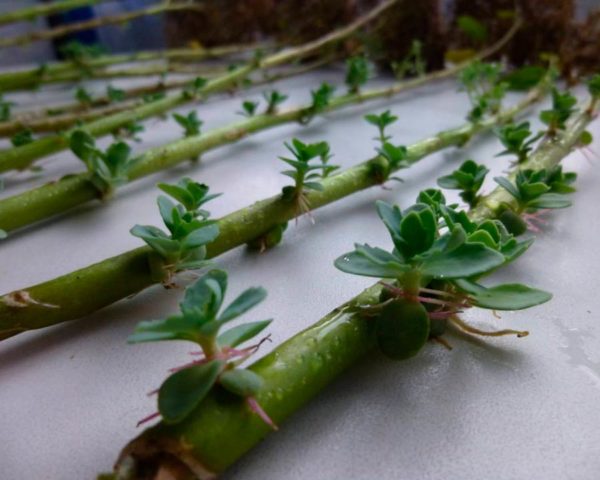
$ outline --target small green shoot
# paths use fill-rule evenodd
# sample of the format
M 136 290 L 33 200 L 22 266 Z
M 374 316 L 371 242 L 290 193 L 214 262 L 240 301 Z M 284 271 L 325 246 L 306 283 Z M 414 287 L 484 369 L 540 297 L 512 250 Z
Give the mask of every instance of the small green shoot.
M 83 130 L 75 130 L 70 137 L 70 148 L 76 156 L 84 162 L 90 175 L 90 181 L 98 190 L 102 198 L 108 198 L 113 194 L 115 189 L 127 183 L 128 181 L 128 172 L 135 160 L 131 158 L 131 149 L 125 142 L 119 142 L 111 144 L 105 152 L 96 147 L 95 140 L 92 136 Z
M 368 63 L 365 57 L 361 56 L 356 56 L 348 59 L 346 63 L 346 73 L 345 82 L 348 88 L 349 93 L 356 94 L 360 92 L 361 87 L 365 85 L 369 79 L 370 71 Z
M 262 341 L 252 346 L 241 348 L 237 346 L 257 336 L 270 324 L 271 319 L 237 325 L 220 334 L 222 328 L 263 301 L 267 292 L 261 287 L 250 288 L 241 293 L 228 307 L 222 308 L 227 289 L 227 272 L 220 270 L 211 270 L 186 289 L 184 298 L 180 305 L 180 313 L 161 320 L 140 322 L 129 339 L 129 343 L 164 341 L 190 341 L 200 348 L 199 355 L 194 361 L 176 369 L 162 384 L 158 392 L 158 413 L 150 416 L 139 423 L 143 423 L 160 415 L 165 424 L 174 424 L 183 421 L 214 388 L 221 388 L 246 402 L 250 410 L 276 430 L 275 425 L 258 404 L 255 398 L 263 386 L 263 379 L 251 370 L 238 366 L 257 351 Z
M 273 91 L 263 93 L 263 97 L 267 103 L 267 107 L 265 113 L 271 115 L 277 113 L 279 105 L 280 105 L 288 99 L 288 96 L 282 94 L 276 90 L 271 90 Z
M 545 110 L 540 113 L 540 120 L 548 126 L 548 136 L 554 136 L 557 132 L 566 128 L 566 122 L 576 110 L 577 99 L 570 92 L 566 91 L 561 93 L 555 88 L 552 89 L 552 108 L 548 110 Z
M 196 136 L 201 134 L 200 130 L 203 123 L 197 116 L 197 112 L 195 110 L 190 112 L 186 115 L 176 114 L 178 113 L 173 114 L 174 119 L 184 130 L 184 137 L 188 138 L 189 137 Z
M 248 118 L 252 117 L 256 114 L 259 103 L 259 102 L 248 101 L 244 101 L 242 104 L 242 111 L 237 113 L 243 116 Z
M 475 61 L 459 73 L 459 81 L 461 85 L 461 90 L 466 92 L 472 105 L 472 109 L 468 115 L 468 120 L 472 122 L 479 122 L 487 115 L 491 115 L 497 113 L 501 106 L 502 101 L 507 91 L 507 84 L 500 81 L 500 76 L 501 70 L 499 65 Z
M 386 135 L 385 132 L 386 128 L 394 123 L 398 120 L 398 117 L 392 114 L 391 114 L 390 110 L 387 110 L 382 113 L 378 115 L 374 114 L 369 114 L 364 116 L 364 119 L 370 124 L 375 126 L 378 130 L 379 136 L 374 139 L 377 140 L 381 143 L 382 146 L 390 140 L 391 136 Z
M 505 149 L 505 150 L 495 156 L 514 155 L 518 164 L 525 162 L 528 158 L 529 152 L 533 149 L 532 145 L 543 136 L 544 131 L 532 136 L 529 122 L 523 122 L 519 124 L 512 123 L 501 127 L 495 132 Z
M 131 234 L 142 239 L 154 251 L 157 261 L 153 265 L 153 274 L 167 285 L 175 273 L 186 270 L 203 268 L 209 263 L 206 259 L 206 245 L 216 239 L 219 233 L 218 223 L 208 219 L 210 215 L 208 211 L 201 208 L 204 204 L 219 195 L 209 195 L 209 188 L 205 185 L 199 184 L 186 177 L 176 185 L 160 184 L 160 188 L 179 203 L 175 203 L 165 195 L 160 195 L 157 201 L 160 213 L 168 233 L 154 226 L 135 225 L 131 230 Z
M 472 208 L 477 204 L 480 198 L 478 193 L 489 170 L 483 165 L 477 163 L 469 159 L 464 162 L 460 167 L 449 175 L 438 178 L 437 183 L 441 188 L 450 189 L 461 190 L 460 195 L 461 199 Z
M 391 68 L 396 78 L 400 80 L 408 76 L 415 76 L 419 77 L 425 75 L 426 71 L 426 62 L 423 56 L 423 44 L 418 40 L 413 40 L 411 47 L 406 57 L 400 62 L 392 62 Z
M 294 137 L 291 144 L 285 143 L 286 148 L 291 152 L 294 158 L 278 157 L 294 169 L 281 172 L 294 180 L 294 186 L 287 186 L 282 189 L 282 197 L 286 200 L 292 201 L 296 203 L 300 212 L 305 213 L 310 212 L 310 206 L 306 197 L 306 191 L 313 190 L 319 191 L 323 189 L 322 185 L 319 180 L 325 177 L 339 167 L 327 163 L 331 157 L 329 144 L 326 142 L 319 142 L 310 144 L 306 144 Z M 319 158 L 321 162 L 318 164 L 310 162 Z
M 91 95 L 85 88 L 81 87 L 77 87 L 77 88 L 74 95 L 76 100 L 81 104 L 85 106 L 88 106 L 92 104 L 93 100 L 93 99 Z

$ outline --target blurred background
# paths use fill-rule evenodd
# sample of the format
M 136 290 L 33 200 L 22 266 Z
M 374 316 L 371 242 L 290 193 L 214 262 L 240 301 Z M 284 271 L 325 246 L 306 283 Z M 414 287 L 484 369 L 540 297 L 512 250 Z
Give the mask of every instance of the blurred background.
M 285 44 L 306 41 L 347 22 L 375 4 L 375 0 L 189 0 L 197 6 L 203 6 L 201 11 L 188 10 L 141 16 L 123 24 L 104 26 L 45 41 L 38 41 L 0 50 L 0 62 L 2 67 L 60 59 L 62 46 L 73 40 L 90 45 L 100 45 L 106 53 L 157 49 L 190 45 L 205 46 L 246 42 L 274 38 Z M 429 69 L 439 68 L 447 45 L 462 47 L 465 43 L 462 33 L 456 30 L 457 19 L 462 15 L 471 15 L 488 27 L 492 42 L 511 22 L 506 12 L 515 11 L 515 3 L 529 24 L 513 41 L 511 59 L 518 64 L 530 61 L 544 50 L 564 53 L 588 49 L 586 62 L 598 63 L 600 56 L 600 14 L 594 12 L 600 5 L 600 0 L 421 0 L 405 0 L 379 25 L 378 34 L 366 39 L 372 50 L 379 50 L 379 57 L 386 61 L 404 57 L 413 38 L 424 42 Z M 160 0 L 104 0 L 91 5 L 22 23 L 0 26 L 0 39 L 26 34 L 94 18 L 118 15 L 165 3 Z M 0 0 L 0 13 L 50 2 L 30 0 Z

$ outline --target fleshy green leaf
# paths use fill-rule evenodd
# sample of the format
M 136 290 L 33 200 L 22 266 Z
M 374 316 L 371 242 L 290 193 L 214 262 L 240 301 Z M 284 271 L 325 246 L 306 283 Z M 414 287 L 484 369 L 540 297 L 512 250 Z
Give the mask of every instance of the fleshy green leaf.
M 185 249 L 191 249 L 199 247 L 207 244 L 215 240 L 219 235 L 219 228 L 217 223 L 213 223 L 196 229 L 191 233 L 183 240 L 182 245 Z
M 246 290 L 241 294 L 223 311 L 218 320 L 219 322 L 224 323 L 229 321 L 241 315 L 261 302 L 266 298 L 267 293 L 265 289 L 261 287 L 254 287 Z
M 357 244 L 354 251 L 341 256 L 335 260 L 334 265 L 343 272 L 365 276 L 380 278 L 397 278 L 410 268 L 406 265 L 401 263 L 401 260 L 392 254 L 382 249 L 370 247 L 369 245 L 359 245 Z
M 494 177 L 494 181 L 504 188 L 506 190 L 514 197 L 517 199 L 521 199 L 521 196 L 519 192 L 515 186 L 511 181 L 504 177 Z
M 566 208 L 571 206 L 571 201 L 565 198 L 564 199 L 564 195 L 555 193 L 546 193 L 527 203 L 527 206 L 538 209 L 555 209 Z
M 234 347 L 256 336 L 270 324 L 272 320 L 267 320 L 256 322 L 252 322 L 236 326 L 226 331 L 218 337 L 218 341 L 219 345 L 224 346 Z
M 145 321 L 138 323 L 133 334 L 127 338 L 128 343 L 137 343 L 170 340 L 178 340 L 197 341 L 197 325 L 193 318 L 181 316 L 172 316 L 162 320 L 150 321 Z
M 549 301 L 553 297 L 550 293 L 520 284 L 505 284 L 487 288 L 474 282 L 463 279 L 452 282 L 459 288 L 468 294 L 476 306 L 483 308 L 498 310 L 519 310 L 529 308 Z
M 224 361 L 214 360 L 205 364 L 190 367 L 173 374 L 161 385 L 158 396 L 158 405 L 159 411 L 165 423 L 170 424 L 179 422 L 192 412 L 206 396 L 217 380 L 225 364 Z
M 466 243 L 448 252 L 435 252 L 424 258 L 421 267 L 423 274 L 436 278 L 443 279 L 450 279 L 466 277 L 470 277 L 483 274 L 501 265 L 505 262 L 504 256 L 498 252 L 485 246 L 480 243 Z

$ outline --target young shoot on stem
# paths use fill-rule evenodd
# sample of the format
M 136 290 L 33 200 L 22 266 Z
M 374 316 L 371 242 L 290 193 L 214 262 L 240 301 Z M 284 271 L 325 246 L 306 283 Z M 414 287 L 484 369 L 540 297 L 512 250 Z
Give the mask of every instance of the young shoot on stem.
M 500 109 L 502 101 L 508 88 L 508 84 L 500 80 L 501 69 L 499 65 L 478 61 L 474 61 L 459 73 L 459 81 L 461 85 L 461 90 L 466 92 L 473 107 L 468 116 L 469 120 L 475 122 L 480 121 L 487 115 L 494 115 Z
M 409 52 L 401 62 L 392 62 L 391 67 L 394 74 L 397 79 L 402 79 L 411 76 L 419 77 L 425 75 L 426 71 L 426 62 L 422 55 L 423 44 L 418 40 L 413 40 Z
M 398 120 L 397 116 L 391 114 L 390 110 L 387 110 L 382 113 L 378 115 L 374 114 L 369 114 L 364 116 L 364 119 L 369 123 L 377 128 L 380 135 L 374 139 L 379 141 L 382 147 L 386 143 L 392 138 L 385 134 L 385 129 L 389 126 L 394 123 Z
M 335 267 L 347 273 L 386 279 L 379 306 L 370 306 L 368 312 L 373 313 L 378 346 L 386 356 L 398 360 L 407 359 L 417 354 L 429 339 L 439 337 L 445 332 L 447 321 L 473 333 L 457 315 L 471 306 L 497 310 L 515 310 L 527 308 L 546 302 L 551 298 L 551 294 L 519 284 L 509 284 L 487 287 L 478 283 L 478 278 L 515 259 L 531 245 L 531 240 L 518 241 L 498 220 L 488 220 L 477 224 L 470 221 L 464 211 L 457 211 L 446 205 L 442 192 L 426 191 L 420 193 L 417 203 L 404 210 L 380 201 L 376 203 L 377 212 L 388 230 L 395 248 L 391 252 L 364 244 L 356 244 L 354 251 L 344 254 L 335 261 Z M 522 335 L 527 333 L 510 330 L 501 333 Z
M 548 126 L 547 134 L 550 136 L 555 136 L 557 132 L 565 129 L 567 120 L 578 110 L 576 108 L 577 100 L 569 91 L 559 92 L 556 88 L 552 88 L 552 108 L 548 110 L 545 110 L 540 113 L 540 120 Z
M 263 97 L 267 103 L 267 106 L 265 112 L 267 114 L 272 115 L 277 113 L 279 105 L 280 105 L 288 99 L 288 96 L 282 94 L 276 90 L 271 90 L 273 91 L 263 93 Z
M 523 122 L 518 124 L 512 123 L 502 126 L 495 131 L 496 135 L 506 149 L 495 156 L 513 155 L 516 156 L 516 164 L 522 164 L 527 160 L 528 156 L 534 145 L 545 133 L 540 131 L 538 134 L 532 135 L 529 122 Z
M 181 271 L 193 269 L 200 269 L 207 265 L 206 256 L 206 245 L 216 239 L 219 234 L 218 222 L 208 219 L 211 213 L 201 208 L 204 204 L 220 195 L 209 193 L 209 188 L 205 185 L 197 183 L 187 177 L 175 185 L 167 184 L 159 184 L 159 188 L 178 202 L 176 203 L 164 195 L 159 196 L 157 202 L 160 214 L 165 225 L 168 229 L 168 233 L 154 226 L 135 225 L 131 230 L 131 234 L 142 239 L 153 251 L 150 260 L 153 277 L 168 286 L 171 282 L 173 275 Z
M 544 222 L 538 215 L 546 210 L 566 208 L 571 206 L 571 201 L 564 196 L 575 191 L 571 184 L 577 179 L 577 174 L 572 172 L 562 173 L 562 166 L 558 165 L 550 170 L 542 169 L 538 170 L 528 169 L 518 170 L 514 183 L 506 177 L 497 177 L 493 179 L 517 201 L 517 207 L 506 206 L 500 217 L 515 234 L 520 234 L 528 228 L 535 232 L 541 231 L 535 222 Z
M 266 320 L 241 324 L 220 333 L 223 327 L 264 300 L 267 292 L 261 287 L 249 288 L 242 293 L 219 314 L 222 308 L 227 289 L 227 273 L 222 270 L 211 270 L 186 289 L 183 300 L 180 304 L 180 314 L 170 316 L 163 320 L 145 321 L 138 324 L 133 334 L 128 339 L 128 343 L 137 343 L 161 341 L 190 341 L 200 348 L 200 352 L 191 354 L 198 356 L 192 362 L 174 369 L 158 390 L 158 412 L 140 421 L 138 426 L 160 415 L 165 424 L 175 424 L 186 420 L 208 394 L 215 389 L 221 389 L 246 402 L 250 411 L 257 415 L 273 429 L 278 429 L 260 406 L 255 397 L 263 386 L 262 376 L 239 366 L 257 351 L 262 341 L 249 347 L 237 347 L 260 334 L 272 321 Z
M 365 85 L 369 79 L 370 72 L 368 63 L 365 57 L 361 56 L 352 57 L 346 61 L 346 76 L 345 81 L 348 88 L 348 92 L 352 94 L 356 94 L 360 92 L 361 87 Z
M 449 175 L 438 178 L 437 183 L 441 188 L 450 189 L 461 190 L 460 195 L 461 198 L 471 209 L 477 204 L 480 198 L 478 193 L 489 170 L 483 165 L 477 163 L 469 159 L 464 162 L 460 167 Z
M 322 191 L 323 187 L 319 180 L 323 179 L 338 167 L 328 163 L 330 157 L 330 148 L 327 142 L 319 142 L 310 144 L 306 144 L 298 139 L 294 138 L 290 144 L 285 143 L 286 148 L 291 152 L 294 158 L 278 157 L 294 169 L 281 172 L 285 175 L 293 179 L 295 183 L 293 186 L 287 186 L 282 189 L 282 199 L 295 203 L 299 212 L 307 214 L 310 210 L 310 204 L 306 196 L 306 192 L 310 190 Z M 321 160 L 318 164 L 310 162 L 317 159 Z
M 105 199 L 110 198 L 116 189 L 128 182 L 128 174 L 136 159 L 131 157 L 131 148 L 124 142 L 117 142 L 110 145 L 106 151 L 102 151 L 96 146 L 94 138 L 83 130 L 77 130 L 70 135 L 70 147 L 73 153 L 86 165 L 88 172 L 90 181 L 98 191 L 101 198 Z

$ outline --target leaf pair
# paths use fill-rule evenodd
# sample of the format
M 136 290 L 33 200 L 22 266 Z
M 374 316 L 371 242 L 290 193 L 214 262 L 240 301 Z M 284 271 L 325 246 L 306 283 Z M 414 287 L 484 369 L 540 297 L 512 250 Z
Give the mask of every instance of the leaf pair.
M 131 149 L 125 142 L 117 142 L 110 145 L 106 151 L 102 151 L 96 147 L 95 140 L 90 134 L 83 130 L 75 130 L 70 137 L 70 147 L 74 154 L 85 163 L 91 176 L 91 180 L 94 185 L 101 193 L 103 197 L 110 196 L 116 188 L 127 183 L 129 171 L 135 160 L 131 156 Z
M 219 384 L 233 394 L 243 397 L 254 396 L 262 386 L 262 378 L 251 371 L 239 368 L 228 362 L 227 351 L 253 338 L 265 329 L 272 320 L 267 320 L 239 325 L 219 335 L 219 330 L 225 325 L 254 307 L 266 297 L 266 291 L 261 287 L 247 289 L 219 314 L 223 303 L 227 288 L 227 273 L 221 270 L 212 270 L 186 289 L 184 298 L 180 305 L 181 314 L 169 317 L 163 320 L 141 322 L 128 340 L 129 343 L 135 343 L 170 340 L 192 341 L 201 347 L 205 358 L 193 365 L 178 371 L 170 376 L 160 387 L 158 399 L 159 411 L 166 423 L 175 423 L 182 420 L 197 407 L 215 385 Z

